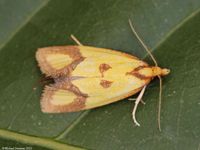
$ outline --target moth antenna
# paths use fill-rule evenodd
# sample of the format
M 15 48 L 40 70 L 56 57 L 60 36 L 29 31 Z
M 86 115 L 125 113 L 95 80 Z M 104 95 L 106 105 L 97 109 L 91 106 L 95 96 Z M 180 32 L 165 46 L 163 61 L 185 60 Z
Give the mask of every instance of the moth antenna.
M 152 54 L 151 52 L 143 41 L 139 36 L 136 31 L 130 19 L 129 20 L 129 24 L 130 26 L 132 31 L 136 37 L 139 41 L 150 56 L 152 59 L 156 67 L 157 66 L 158 66 L 157 62 L 155 58 Z M 161 76 L 158 76 L 160 84 L 159 98 L 158 109 L 158 116 L 157 121 L 158 119 L 158 126 L 160 132 L 161 130 L 161 125 L 160 120 L 161 116 L 161 112 L 162 96 L 162 80 Z
M 152 54 L 151 52 L 143 41 L 139 36 L 136 31 L 130 19 L 129 20 L 129 24 L 131 28 L 132 31 L 136 37 L 142 45 L 147 52 L 149 54 L 153 61 L 156 67 L 157 66 L 158 66 L 157 62 L 155 58 Z
M 80 46 L 83 46 L 79 40 L 72 34 L 71 35 L 72 41 L 73 39 L 75 43 Z
M 162 97 L 162 80 L 161 76 L 158 76 L 160 84 L 159 98 L 158 109 L 158 116 L 157 121 L 158 119 L 158 126 L 160 132 L 161 130 L 161 122 L 160 124 L 161 116 L 161 111 Z

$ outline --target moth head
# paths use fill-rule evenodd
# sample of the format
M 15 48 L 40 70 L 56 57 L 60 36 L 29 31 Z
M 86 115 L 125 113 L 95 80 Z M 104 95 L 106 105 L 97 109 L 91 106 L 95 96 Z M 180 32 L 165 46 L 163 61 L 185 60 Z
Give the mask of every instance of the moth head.
M 164 68 L 162 70 L 162 74 L 160 75 L 164 76 L 169 74 L 170 73 L 170 69 Z
M 170 70 L 166 68 L 162 68 L 155 66 L 156 67 L 152 67 L 152 75 L 155 76 L 164 76 L 169 74 L 170 72 Z

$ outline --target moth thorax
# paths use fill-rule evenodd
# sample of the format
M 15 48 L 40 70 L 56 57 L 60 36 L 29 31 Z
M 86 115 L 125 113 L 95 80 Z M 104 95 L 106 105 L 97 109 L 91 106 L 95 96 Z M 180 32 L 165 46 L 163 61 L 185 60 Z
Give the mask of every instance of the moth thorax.
M 157 76 L 162 76 L 166 75 L 171 71 L 168 69 L 163 69 L 159 67 L 153 66 L 155 67 L 143 67 L 138 70 L 139 75 L 144 77 L 147 78 L 151 78 Z

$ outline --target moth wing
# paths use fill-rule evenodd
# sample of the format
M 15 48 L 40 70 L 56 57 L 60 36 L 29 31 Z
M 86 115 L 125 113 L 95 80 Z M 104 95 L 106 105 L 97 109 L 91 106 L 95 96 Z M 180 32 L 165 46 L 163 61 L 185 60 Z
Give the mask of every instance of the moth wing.
M 135 94 L 136 93 L 141 90 L 142 87 L 150 82 L 150 80 L 141 80 L 136 77 L 132 76 L 126 76 L 123 74 L 118 73 L 118 72 L 113 71 L 111 72 L 116 73 L 116 76 L 112 75 L 112 76 L 105 75 L 104 79 L 94 78 L 84 78 L 79 80 L 75 80 L 71 82 L 78 87 L 81 92 L 87 93 L 88 96 L 85 102 L 85 106 L 84 109 L 88 109 L 97 107 L 111 103 L 121 100 Z
M 83 109 L 85 106 L 85 104 L 86 96 L 82 96 L 78 95 L 72 91 L 69 90 L 56 87 L 54 85 L 52 86 L 46 86 L 43 92 L 43 94 L 41 100 L 41 108 L 43 112 L 50 113 L 70 112 L 71 112 Z
M 58 86 L 46 87 L 44 91 L 43 97 L 41 101 L 42 109 L 45 112 L 67 112 L 76 111 L 93 108 L 108 104 L 122 99 L 132 95 L 136 93 L 145 85 L 151 80 L 149 79 L 145 79 L 143 80 L 135 76 L 127 74 L 136 68 L 142 66 L 147 66 L 146 63 L 133 56 L 123 53 L 107 49 L 99 48 L 84 46 L 75 46 L 73 47 L 79 54 L 79 59 L 84 58 L 76 64 L 76 66 L 70 70 L 70 85 L 66 91 L 67 84 L 62 84 L 66 81 L 58 81 L 62 83 L 56 83 L 57 85 L 61 84 L 65 86 Z M 72 47 L 61 47 L 60 51 L 58 48 L 57 52 L 59 55 L 64 48 L 66 52 Z M 56 74 L 44 69 L 44 66 L 42 69 L 44 73 L 50 75 L 54 76 Z M 53 51 L 51 47 L 50 49 L 47 48 L 48 51 Z M 54 67 L 56 72 L 60 69 Z M 62 71 L 62 67 L 60 74 L 63 75 Z M 40 65 L 42 68 L 42 64 Z M 63 65 L 63 67 L 67 64 Z
M 81 76 L 86 77 L 76 80 L 71 81 L 77 88 L 84 93 L 89 94 L 86 100 L 84 109 L 88 109 L 108 104 L 122 99 L 132 95 L 140 91 L 142 87 L 150 82 L 150 79 L 141 79 L 135 76 L 127 74 L 136 68 L 143 66 L 147 66 L 146 63 L 131 55 L 112 50 L 106 49 L 98 48 L 83 46 L 79 46 L 79 49 L 84 58 L 85 57 L 84 61 L 80 63 L 72 73 L 72 76 Z
M 119 82 L 110 81 L 110 85 L 106 86 L 100 83 L 103 81 L 96 78 L 85 78 L 80 80 L 75 80 L 71 83 L 75 86 L 81 91 L 81 93 L 85 92 L 85 94 L 82 94 L 74 92 L 70 90 L 60 88 L 52 86 L 46 86 L 43 92 L 43 95 L 41 99 L 41 108 L 43 112 L 51 113 L 72 112 L 89 109 L 115 102 L 132 95 L 138 92 L 141 88 L 146 82 L 135 85 L 132 83 L 128 84 L 129 81 L 136 81 L 137 83 L 137 79 L 132 78 L 134 79 L 121 80 L 120 81 L 118 77 Z M 102 80 L 106 82 L 108 80 Z
M 39 48 L 36 53 L 36 58 L 38 62 L 39 66 L 41 70 L 46 76 L 57 77 L 67 75 L 69 75 L 72 70 L 74 70 L 77 65 L 84 59 L 78 49 L 77 46 L 52 46 L 54 47 Z

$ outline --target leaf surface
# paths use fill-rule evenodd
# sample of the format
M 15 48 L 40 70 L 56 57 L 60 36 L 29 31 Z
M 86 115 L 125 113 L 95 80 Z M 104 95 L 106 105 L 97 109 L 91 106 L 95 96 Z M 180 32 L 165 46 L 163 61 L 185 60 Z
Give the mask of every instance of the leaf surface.
M 18 5 L 13 1 L 7 2 L 0 0 L 0 8 L 13 8 L 11 11 L 14 16 L 8 14 L 4 9 L 0 9 L 0 14 L 5 17 L 0 22 L 4 21 L 0 31 L 6 33 L 5 37 L 0 38 L 0 95 L 1 93 L 0 102 L 0 146 L 17 145 L 25 146 L 30 145 L 42 149 L 79 149 L 79 147 L 86 149 L 137 149 L 161 149 L 165 150 L 172 149 L 198 149 L 200 138 L 200 116 L 199 112 L 200 102 L 200 80 L 199 82 L 200 72 L 199 66 L 200 48 L 200 0 L 195 0 L 187 1 L 179 0 L 175 1 L 169 0 L 164 1 L 158 0 L 146 1 L 148 0 L 135 0 L 125 1 L 121 0 L 97 1 L 82 0 L 76 1 L 71 0 L 65 1 L 36 1 L 38 2 L 30 1 L 29 5 L 20 1 Z M 83 44 L 92 46 L 110 48 L 130 53 L 138 57 L 146 60 L 149 64 L 153 64 L 151 60 L 146 58 L 146 53 L 131 32 L 128 22 L 129 17 L 133 22 L 136 29 L 147 45 L 151 48 L 160 66 L 170 68 L 171 74 L 163 78 L 163 98 L 161 119 L 162 133 L 157 130 L 157 109 L 159 85 L 156 79 L 149 85 L 143 99 L 147 102 L 145 106 L 140 105 L 137 114 L 138 121 L 141 123 L 141 127 L 135 127 L 131 117 L 131 112 L 135 102 L 125 100 L 99 108 L 83 112 L 59 114 L 45 114 L 41 112 L 39 102 L 43 86 L 37 83 L 41 78 L 41 73 L 37 65 L 35 57 L 36 48 L 57 45 L 69 45 L 75 43 L 69 38 L 70 34 L 74 34 Z M 6 24 L 13 19 L 13 26 L 9 28 Z M 16 20 L 20 15 L 22 19 Z M 19 9 L 22 7 L 27 9 Z

